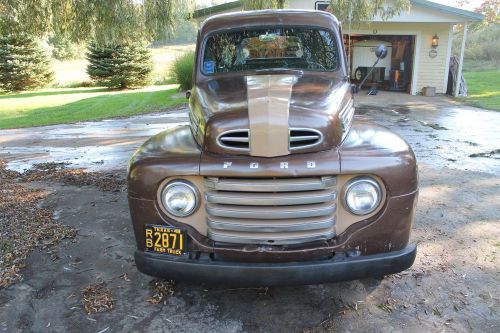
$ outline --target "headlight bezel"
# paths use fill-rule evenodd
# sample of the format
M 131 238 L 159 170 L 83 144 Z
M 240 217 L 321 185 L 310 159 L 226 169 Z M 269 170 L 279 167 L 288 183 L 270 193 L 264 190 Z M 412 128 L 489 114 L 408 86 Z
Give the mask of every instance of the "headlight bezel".
M 200 205 L 200 195 L 199 191 L 196 186 L 189 181 L 184 179 L 172 179 L 167 182 L 165 182 L 161 185 L 159 193 L 159 204 L 164 212 L 174 217 L 179 218 L 185 218 L 190 216 L 194 214 L 198 209 Z M 166 203 L 166 192 L 173 187 L 178 185 L 184 186 L 190 190 L 194 195 L 195 204 L 187 213 L 180 214 L 171 210 Z
M 344 187 L 343 194 L 343 204 L 346 210 L 350 213 L 356 216 L 365 216 L 370 215 L 377 211 L 380 207 L 383 201 L 384 193 L 382 186 L 377 180 L 372 177 L 368 176 L 360 176 L 352 178 L 348 181 Z M 349 205 L 348 200 L 348 196 L 353 187 L 361 183 L 367 183 L 371 185 L 375 188 L 377 195 L 377 199 L 372 207 L 368 210 L 363 211 L 354 209 Z

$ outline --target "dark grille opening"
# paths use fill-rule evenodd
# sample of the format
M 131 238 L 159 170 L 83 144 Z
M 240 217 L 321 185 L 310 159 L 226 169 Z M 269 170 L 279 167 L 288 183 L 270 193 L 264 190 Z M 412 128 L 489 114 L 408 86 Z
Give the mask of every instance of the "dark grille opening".
M 311 147 L 320 144 L 322 140 L 322 135 L 319 131 L 311 129 L 290 129 L 290 135 L 289 141 L 290 150 Z
M 249 150 L 249 130 L 234 130 L 232 131 L 225 132 L 218 136 L 217 142 L 220 146 L 224 148 L 238 150 Z

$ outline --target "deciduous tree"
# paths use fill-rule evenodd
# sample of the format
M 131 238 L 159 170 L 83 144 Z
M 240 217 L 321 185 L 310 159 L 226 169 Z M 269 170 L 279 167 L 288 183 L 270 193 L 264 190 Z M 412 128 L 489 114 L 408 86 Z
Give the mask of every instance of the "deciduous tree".
M 285 5 L 287 1 L 285 0 L 241 0 L 240 2 L 242 3 L 244 10 L 250 10 L 271 9 L 279 9 L 284 8 Z
M 396 0 L 389 3 L 382 0 L 330 0 L 329 11 L 335 15 L 339 20 L 345 24 L 351 23 L 352 26 L 356 27 L 363 23 L 368 23 L 378 16 L 383 20 L 386 20 L 401 13 L 406 10 L 409 10 L 411 6 L 410 0 Z
M 0 0 L 0 34 L 23 33 L 38 37 L 44 37 L 52 34 L 68 36 L 74 42 L 93 40 L 103 44 L 117 44 L 140 40 L 149 40 L 166 37 L 171 31 L 175 10 L 184 10 L 183 1 L 175 0 L 21 0 Z

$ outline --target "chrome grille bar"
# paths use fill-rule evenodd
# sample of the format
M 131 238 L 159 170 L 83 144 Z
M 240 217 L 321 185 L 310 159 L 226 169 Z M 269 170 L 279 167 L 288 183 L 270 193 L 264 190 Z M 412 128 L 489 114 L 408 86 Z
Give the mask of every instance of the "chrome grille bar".
M 205 195 L 206 202 L 233 205 L 268 206 L 300 205 L 322 203 L 332 201 L 336 199 L 336 189 L 328 189 L 321 191 L 293 192 L 285 192 L 279 195 L 272 193 L 249 193 L 237 192 L 215 191 L 207 191 Z
M 322 190 L 336 186 L 336 178 L 331 176 L 327 176 L 325 177 L 306 178 L 260 179 L 229 179 L 213 177 L 205 178 L 205 184 L 206 188 L 219 191 L 248 192 L 292 192 L 307 191 Z
M 336 209 L 336 204 L 333 203 L 310 205 L 273 207 L 257 206 L 246 206 L 224 205 L 207 203 L 206 206 L 206 210 L 209 215 L 223 217 L 241 218 L 260 219 L 277 219 L 300 218 L 323 216 L 333 214 Z
M 267 234 L 263 233 L 247 233 L 243 234 L 232 232 L 219 232 L 218 230 L 208 229 L 208 235 L 212 240 L 221 242 L 230 243 L 255 244 L 284 245 L 291 244 L 304 243 L 322 240 L 327 240 L 335 236 L 335 230 L 329 229 L 319 230 L 313 233 L 308 234 L 300 233 L 285 233 L 275 234 L 271 233 Z
M 271 244 L 275 245 L 292 244 L 330 239 L 335 236 L 335 229 L 337 202 L 336 176 L 324 176 L 322 177 L 292 178 L 275 178 L 259 179 L 205 177 L 204 181 L 205 189 L 204 193 L 207 227 L 207 236 L 215 241 L 230 243 L 247 244 Z
M 335 216 L 327 216 L 329 217 L 313 218 L 287 219 L 281 220 L 264 220 L 240 219 L 216 217 L 208 217 L 207 221 L 209 228 L 229 231 L 248 232 L 285 232 L 311 230 L 316 230 L 320 229 L 333 228 L 335 224 Z

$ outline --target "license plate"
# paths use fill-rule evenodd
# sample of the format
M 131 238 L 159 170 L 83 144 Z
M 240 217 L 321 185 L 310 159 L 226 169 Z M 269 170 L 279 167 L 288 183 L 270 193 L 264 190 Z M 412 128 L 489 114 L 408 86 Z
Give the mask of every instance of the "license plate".
M 179 228 L 156 225 L 145 225 L 145 240 L 146 250 L 158 253 L 180 256 L 186 253 L 186 245 L 187 235 L 185 230 Z

